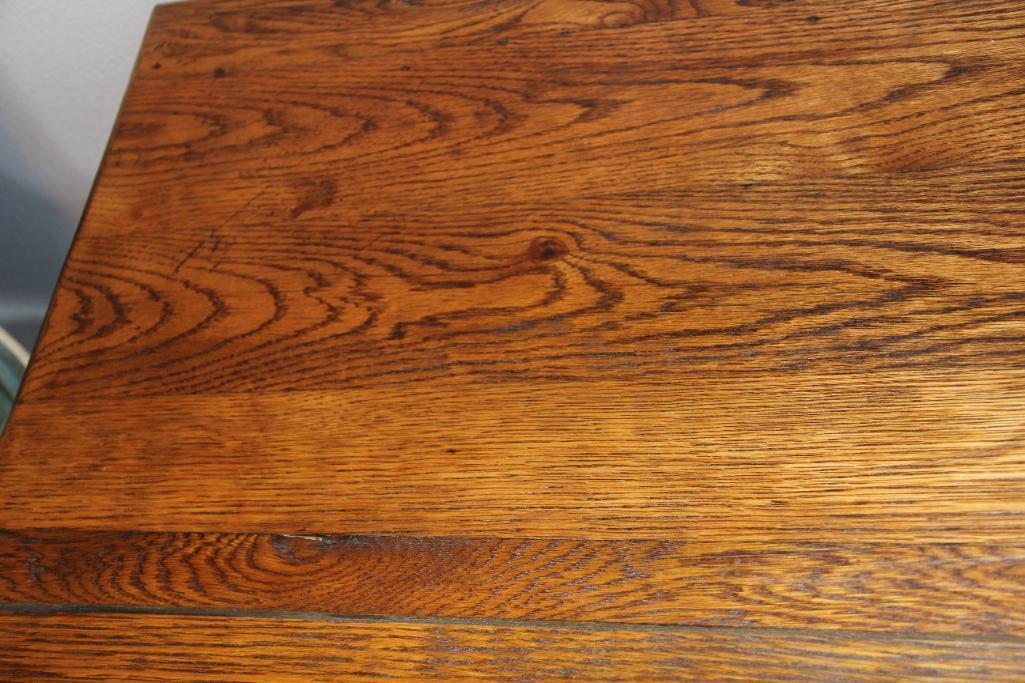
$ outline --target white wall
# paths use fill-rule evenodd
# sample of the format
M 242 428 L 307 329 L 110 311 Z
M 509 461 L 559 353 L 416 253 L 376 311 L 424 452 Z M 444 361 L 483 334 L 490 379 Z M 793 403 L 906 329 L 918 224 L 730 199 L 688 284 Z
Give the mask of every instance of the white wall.
M 124 91 L 153 5 L 158 0 L 0 0 L 0 324 L 31 348 L 86 199 Z

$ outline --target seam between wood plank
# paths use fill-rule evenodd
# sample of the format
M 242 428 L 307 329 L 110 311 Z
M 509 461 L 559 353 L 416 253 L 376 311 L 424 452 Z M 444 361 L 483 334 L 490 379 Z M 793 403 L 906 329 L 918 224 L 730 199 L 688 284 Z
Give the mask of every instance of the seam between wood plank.
M 260 530 L 194 530 L 175 528 L 150 529 L 146 528 L 88 527 L 30 527 L 0 526 L 0 536 L 6 533 L 29 537 L 36 535 L 49 537 L 64 534 L 92 537 L 111 535 L 143 537 L 161 535 L 208 537 L 220 536 L 299 539 L 331 546 L 349 542 L 372 541 L 376 539 L 433 542 L 467 541 L 480 543 L 502 541 L 570 542 L 635 545 L 670 542 L 674 545 L 720 547 L 726 542 L 735 546 L 777 546 L 781 548 L 823 549 L 880 548 L 898 547 L 907 548 L 932 547 L 936 548 L 997 545 L 1004 548 L 1025 547 L 1025 539 L 1020 543 L 1009 543 L 1001 539 L 966 541 L 849 541 L 831 542 L 819 540 L 813 541 L 758 540 L 743 537 L 718 540 L 702 538 L 668 541 L 663 537 L 618 537 L 598 538 L 555 535 L 478 535 L 428 534 L 395 532 L 361 533 L 328 532 L 316 533 L 294 533 Z

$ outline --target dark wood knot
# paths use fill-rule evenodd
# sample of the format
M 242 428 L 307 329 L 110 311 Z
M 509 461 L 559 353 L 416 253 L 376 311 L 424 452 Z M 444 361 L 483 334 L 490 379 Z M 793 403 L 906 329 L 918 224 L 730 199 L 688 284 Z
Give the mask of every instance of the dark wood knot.
M 559 258 L 565 255 L 568 251 L 565 245 L 557 239 L 545 237 L 534 239 L 528 250 L 528 256 L 530 260 L 538 262 L 551 261 Z

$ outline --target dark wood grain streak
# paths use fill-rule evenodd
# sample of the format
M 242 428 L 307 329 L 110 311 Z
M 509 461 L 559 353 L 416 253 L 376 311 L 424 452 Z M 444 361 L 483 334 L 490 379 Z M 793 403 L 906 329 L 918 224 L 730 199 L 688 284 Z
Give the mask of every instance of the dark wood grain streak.
M 708 626 L 739 626 L 894 631 L 1016 637 L 1025 633 L 1025 546 L 748 544 L 502 539 L 298 536 L 235 534 L 0 532 L 0 602 L 149 607 L 207 607 L 326 613 L 622 622 Z
M 1025 647 L 1021 643 L 865 637 L 845 640 L 813 634 L 723 630 L 689 630 L 484 625 L 341 620 L 316 622 L 276 618 L 237 618 L 144 614 L 0 614 L 0 641 L 10 646 L 0 649 L 0 674 L 9 680 L 108 680 L 130 678 L 137 680 L 296 681 L 377 678 L 406 680 L 423 678 L 539 681 L 556 680 L 828 680 L 862 681 L 887 679 L 912 680 L 1012 680 L 1025 676 Z

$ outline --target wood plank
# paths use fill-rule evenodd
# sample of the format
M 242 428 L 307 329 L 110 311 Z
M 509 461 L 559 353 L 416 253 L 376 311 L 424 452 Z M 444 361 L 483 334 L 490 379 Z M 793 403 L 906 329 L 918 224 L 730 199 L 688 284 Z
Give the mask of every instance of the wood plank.
M 404 616 L 593 621 L 700 626 L 742 626 L 1017 636 L 1025 632 L 1025 546 L 758 544 L 387 537 L 307 537 L 231 533 L 217 534 L 37 532 L 27 534 L 0 532 L 0 603 L 40 603 L 102 606 L 210 608 Z
M 290 11 L 287 5 L 263 12 L 160 12 L 125 109 L 86 227 L 99 234 L 144 225 L 160 229 L 388 213 L 401 218 L 428 209 L 502 214 L 502 208 L 527 200 L 561 200 L 720 184 L 834 178 L 833 192 L 842 194 L 846 178 L 882 179 L 1019 159 L 1015 136 L 1022 124 L 1018 108 L 1025 8 L 1011 1 L 978 3 L 866 0 L 837 7 L 805 2 L 695 19 L 657 21 L 616 28 L 573 29 L 559 22 L 589 24 L 611 4 L 563 1 L 544 3 L 560 18 L 539 30 L 527 16 L 511 21 L 520 3 L 468 3 L 438 10 L 473 28 L 463 36 L 444 19 L 431 30 L 432 10 L 360 4 L 364 16 L 356 24 L 344 9 Z M 938 201 L 947 196 L 943 185 L 925 183 Z M 415 24 L 410 32 L 393 31 L 394 22 Z
M 205 65 L 205 60 L 229 55 L 236 59 L 270 54 L 282 59 L 293 35 L 300 32 L 308 42 L 308 57 L 322 57 L 316 48 L 341 44 L 351 50 L 338 53 L 350 59 L 383 55 L 381 48 L 430 49 L 516 47 L 530 39 L 622 36 L 627 42 L 646 38 L 649 44 L 659 32 L 691 30 L 696 35 L 720 30 L 726 58 L 733 54 L 730 48 L 775 47 L 775 55 L 807 56 L 800 46 L 819 43 L 823 32 L 843 32 L 849 40 L 880 40 L 904 33 L 911 44 L 941 45 L 973 30 L 1009 28 L 1007 18 L 1015 8 L 1005 1 L 981 0 L 968 11 L 956 0 L 938 0 L 929 4 L 918 0 L 859 0 L 840 7 L 814 0 L 685 0 L 681 2 L 593 3 L 576 1 L 512 0 L 499 5 L 471 0 L 424 0 L 415 6 L 382 6 L 371 0 L 354 0 L 344 3 L 317 3 L 306 0 L 194 0 L 157 7 L 156 38 L 148 48 L 169 55 L 175 68 Z M 940 34 L 923 34 L 909 29 L 907 21 L 933 21 Z M 785 45 L 771 45 L 766 36 L 771 31 L 785 32 Z M 380 48 L 373 55 L 358 51 L 356 43 Z M 954 26 L 937 17 L 955 16 L 961 21 Z M 743 30 L 753 31 L 747 44 L 738 39 Z M 574 53 L 578 47 L 572 42 L 562 49 Z M 608 59 L 623 58 L 623 53 L 612 51 Z M 709 46 L 700 42 L 692 47 L 708 51 Z M 382 22 L 388 21 L 392 31 L 383 30 Z M 191 60 L 174 59 L 188 52 Z
M 1011 680 L 1025 676 L 1025 647 L 1022 643 L 877 637 L 841 638 L 795 632 L 736 631 L 727 629 L 681 630 L 583 626 L 488 625 L 390 621 L 311 621 L 295 619 L 143 614 L 0 614 L 0 674 L 8 680 L 87 679 L 279 681 L 351 678 L 538 680 L 845 680 Z
M 943 370 L 829 376 L 795 373 L 693 378 L 687 382 L 572 381 L 538 380 L 489 384 L 436 381 L 398 388 L 385 384 L 362 390 L 23 402 L 3 439 L 1 516 L 7 528 L 66 527 L 123 530 L 242 530 L 293 533 L 403 534 L 453 536 L 821 542 L 1018 542 L 1025 522 L 1025 461 L 1020 438 L 1025 374 L 1007 369 L 997 372 Z
M 1024 367 L 1020 330 L 1025 292 L 1019 284 L 1025 237 L 1015 219 L 1025 207 L 1018 168 L 958 177 L 943 175 L 933 185 L 954 183 L 966 205 L 947 209 L 948 199 L 923 197 L 921 185 L 907 182 L 880 193 L 871 182 L 852 183 L 842 204 L 823 182 L 663 193 L 573 203 L 502 207 L 497 218 L 479 214 L 277 222 L 241 227 L 181 226 L 171 232 L 137 228 L 131 234 L 80 237 L 68 267 L 25 399 L 333 389 L 409 384 L 458 376 L 488 381 L 563 378 L 586 382 L 598 374 L 647 386 L 685 380 L 697 374 L 788 373 L 801 369 L 848 375 L 905 368 L 962 370 L 953 376 Z M 901 211 L 910 191 L 920 198 L 912 212 Z M 717 210 L 715 206 L 734 197 L 739 205 Z

